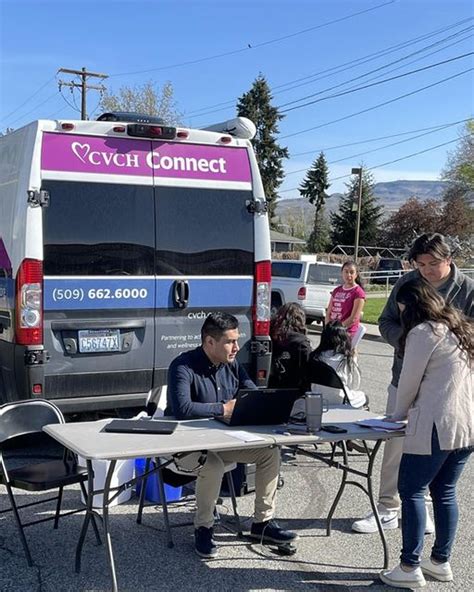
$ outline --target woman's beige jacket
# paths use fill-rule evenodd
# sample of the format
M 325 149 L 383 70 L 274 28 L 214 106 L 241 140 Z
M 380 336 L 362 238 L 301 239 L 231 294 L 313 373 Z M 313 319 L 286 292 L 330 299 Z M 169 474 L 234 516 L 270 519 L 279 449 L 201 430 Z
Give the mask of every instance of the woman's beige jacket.
M 392 415 L 393 419 L 408 419 L 403 451 L 407 454 L 431 455 L 431 441 L 433 426 L 436 426 L 441 450 L 453 450 L 474 445 L 473 410 L 473 381 L 471 365 L 468 360 L 466 354 L 459 349 L 457 337 L 443 323 L 425 322 L 412 329 L 407 337 L 402 369 L 398 386 L 396 408 Z

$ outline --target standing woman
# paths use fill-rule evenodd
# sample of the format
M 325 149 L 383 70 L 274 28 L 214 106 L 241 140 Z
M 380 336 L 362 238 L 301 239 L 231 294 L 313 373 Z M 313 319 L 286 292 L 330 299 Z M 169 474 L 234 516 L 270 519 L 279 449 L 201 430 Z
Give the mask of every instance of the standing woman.
M 273 388 L 305 388 L 306 366 L 312 349 L 311 344 L 306 335 L 306 318 L 304 310 L 298 303 L 293 302 L 283 305 L 278 311 L 271 323 L 270 334 L 272 341 L 272 368 L 268 385 Z
M 359 328 L 360 322 L 360 318 L 365 302 L 365 292 L 361 285 L 358 268 L 354 261 L 346 261 L 342 267 L 342 274 L 343 284 L 335 288 L 332 293 L 326 313 L 325 322 L 334 321 L 339 321 L 346 328 L 351 340 Z
M 398 479 L 398 487 L 402 504 L 402 545 L 400 566 L 380 573 L 380 578 L 386 584 L 406 588 L 422 587 L 426 584 L 424 573 L 440 581 L 451 581 L 453 576 L 449 560 L 458 522 L 458 508 L 456 498 L 456 484 L 474 447 L 472 363 L 474 356 L 474 331 L 472 322 L 448 304 L 428 282 L 422 279 L 414 279 L 403 284 L 395 297 L 401 313 L 402 333 L 400 341 L 403 363 L 397 393 L 396 406 L 391 418 L 395 420 L 408 419 Z M 436 534 L 430 557 L 421 561 L 426 519 L 424 495 L 428 487 L 432 498 Z

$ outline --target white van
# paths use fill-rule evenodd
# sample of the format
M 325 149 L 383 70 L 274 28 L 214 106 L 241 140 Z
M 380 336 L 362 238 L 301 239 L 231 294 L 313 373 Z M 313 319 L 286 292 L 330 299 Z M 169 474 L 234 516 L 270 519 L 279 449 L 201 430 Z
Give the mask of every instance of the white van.
M 243 117 L 203 130 L 169 127 L 152 118 L 133 114 L 106 114 L 97 121 L 39 120 L 0 139 L 0 402 L 39 397 L 54 401 L 66 412 L 141 405 L 166 382 L 168 365 L 181 352 L 200 345 L 200 329 L 206 316 L 213 311 L 228 311 L 239 319 L 242 338 L 239 358 L 260 387 L 267 384 L 271 356 L 269 335 L 271 270 L 269 224 L 261 180 L 250 140 L 256 127 Z
M 274 312 L 281 306 L 290 302 L 298 302 L 303 308 L 306 314 L 306 319 L 309 324 L 314 321 L 323 322 L 329 302 L 331 293 L 336 285 L 341 284 L 341 264 L 336 264 L 317 261 L 315 256 L 303 255 L 300 260 L 272 260 L 271 307 Z

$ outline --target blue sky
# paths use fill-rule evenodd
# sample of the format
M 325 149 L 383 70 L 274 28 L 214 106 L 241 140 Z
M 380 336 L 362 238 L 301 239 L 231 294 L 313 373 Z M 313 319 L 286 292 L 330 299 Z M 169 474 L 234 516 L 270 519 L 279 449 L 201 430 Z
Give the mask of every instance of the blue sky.
M 79 93 L 72 97 L 68 89 L 58 92 L 58 79 L 71 80 L 67 75 L 55 75 L 60 67 L 94 71 L 111 75 L 104 84 L 114 91 L 123 85 L 135 86 L 150 80 L 159 85 L 171 81 L 184 124 L 198 127 L 234 116 L 236 99 L 249 89 L 260 72 L 266 77 L 274 93 L 273 104 L 289 110 L 280 126 L 281 144 L 288 147 L 291 155 L 285 166 L 288 175 L 282 188 L 281 197 L 298 196 L 296 188 L 319 151 L 324 150 L 330 164 L 331 192 L 342 190 L 352 167 L 362 165 L 372 169 L 376 181 L 438 178 L 451 150 L 463 124 L 446 126 L 473 116 L 473 74 L 473 46 L 474 11 L 470 0 L 134 0 L 0 0 L 0 128 L 19 127 L 36 118 L 78 118 Z M 97 117 L 98 94 L 92 91 L 88 95 L 88 112 Z M 397 79 L 375 84 L 393 76 Z M 319 100 L 301 108 L 300 104 Z

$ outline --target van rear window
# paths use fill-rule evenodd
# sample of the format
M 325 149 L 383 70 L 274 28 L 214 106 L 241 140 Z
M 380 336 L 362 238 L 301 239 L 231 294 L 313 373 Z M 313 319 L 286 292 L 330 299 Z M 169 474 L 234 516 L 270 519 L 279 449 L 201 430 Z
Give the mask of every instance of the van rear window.
M 253 197 L 250 191 L 159 186 L 155 188 L 156 200 L 156 275 L 253 275 L 254 263 L 254 223 L 253 214 L 249 213 L 245 202 Z
M 272 263 L 272 276 L 275 277 L 291 278 L 296 279 L 300 278 L 302 269 L 302 264 L 300 263 L 280 262 Z
M 312 263 L 309 268 L 307 283 L 310 284 L 328 284 L 333 285 L 337 284 L 340 280 L 340 268 L 336 266 L 333 266 L 321 264 L 316 265 Z
M 123 184 L 90 183 L 62 181 L 43 181 L 42 188 L 50 192 L 50 205 L 43 209 L 44 255 L 44 275 L 152 275 L 154 264 L 154 204 L 152 187 Z

